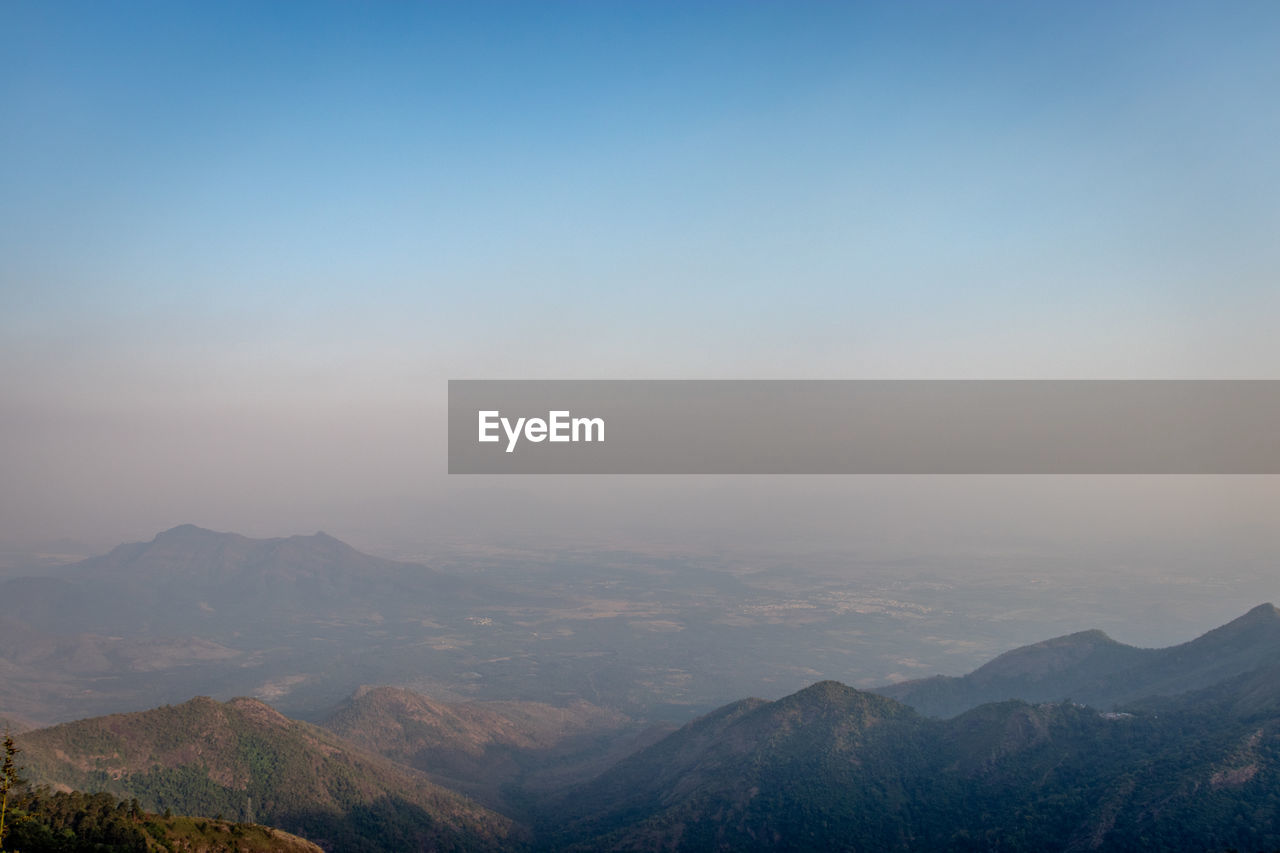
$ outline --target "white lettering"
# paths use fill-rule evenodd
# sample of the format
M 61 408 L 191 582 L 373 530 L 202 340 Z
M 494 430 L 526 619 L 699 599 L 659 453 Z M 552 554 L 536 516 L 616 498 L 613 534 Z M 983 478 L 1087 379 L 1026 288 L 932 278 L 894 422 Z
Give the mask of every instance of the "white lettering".
M 512 453 L 517 442 L 520 431 L 525 422 L 524 418 L 517 418 L 513 429 L 510 421 L 506 418 L 501 418 L 501 422 L 508 438 L 508 445 L 506 449 L 507 453 Z
M 583 441 L 590 442 L 597 441 L 604 442 L 604 422 L 602 418 L 572 418 L 572 441 L 576 442 Z M 585 436 L 580 439 L 579 434 L 580 427 L 584 428 Z
M 500 412 L 494 410 L 478 411 L 478 428 L 479 432 L 478 439 L 479 442 L 499 442 L 499 437 L 495 434 L 491 435 L 490 431 L 496 429 L 498 426 L 496 419 Z
M 563 410 L 554 410 L 549 412 L 549 419 L 550 429 L 549 440 L 552 442 L 566 442 L 570 441 L 570 435 L 568 431 L 570 424 L 569 418 L 570 412 Z
M 604 442 L 604 418 L 573 418 L 568 410 L 553 410 L 548 412 L 548 418 L 517 418 L 513 420 L 503 416 L 496 410 L 478 411 L 478 441 L 485 443 L 500 442 L 499 426 L 506 437 L 505 452 L 512 453 L 522 437 L 531 442 L 538 443 L 548 440 L 555 442 Z

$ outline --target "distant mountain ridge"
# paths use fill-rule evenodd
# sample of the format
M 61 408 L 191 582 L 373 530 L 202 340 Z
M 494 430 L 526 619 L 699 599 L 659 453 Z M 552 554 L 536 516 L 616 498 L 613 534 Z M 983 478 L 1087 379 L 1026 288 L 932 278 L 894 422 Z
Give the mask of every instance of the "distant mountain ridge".
M 513 594 L 477 580 L 445 574 L 429 567 L 368 556 L 325 533 L 260 540 L 184 524 L 158 534 L 151 541 L 121 545 L 107 553 L 32 576 L 0 581 L 0 669 L 0 711 L 45 722 L 182 700 L 196 693 L 254 694 L 267 699 L 305 690 L 299 702 L 315 709 L 330 706 L 361 682 L 393 678 L 383 671 L 411 672 L 422 655 L 422 634 L 447 628 L 423 629 L 432 616 L 447 614 L 461 621 L 470 610 L 502 605 Z
M 1268 603 L 1255 607 L 1242 616 L 1191 641 L 1162 649 L 1143 649 L 1119 643 L 1100 631 L 1080 632 L 1009 651 L 963 677 L 936 676 L 875 688 L 875 692 L 895 698 L 930 716 L 949 717 L 985 703 L 1016 699 L 1032 702 L 1071 700 L 1107 710 L 1158 696 L 1173 696 L 1203 689 L 1250 672 L 1271 661 L 1280 660 L 1280 610 Z
M 370 608 L 370 601 L 409 608 L 405 595 L 429 595 L 441 601 L 478 596 L 478 588 L 421 566 L 369 556 L 322 532 L 307 536 L 259 539 L 208 530 L 187 524 L 164 531 L 149 542 L 121 545 L 106 554 L 55 569 L 40 577 L 15 579 L 5 586 L 22 604 L 23 619 L 47 629 L 73 626 L 84 632 L 133 635 L 138 633 L 189 634 L 195 627 L 227 637 L 246 625 L 259 624 L 266 618 L 287 623 L 299 617 L 384 618 L 393 615 Z

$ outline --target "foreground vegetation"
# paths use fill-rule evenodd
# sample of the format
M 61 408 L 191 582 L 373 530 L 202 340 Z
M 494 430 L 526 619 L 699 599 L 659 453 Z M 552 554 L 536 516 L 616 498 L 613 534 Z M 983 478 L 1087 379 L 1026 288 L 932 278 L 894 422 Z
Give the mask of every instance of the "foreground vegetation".
M 237 823 L 214 819 L 156 814 L 142 810 L 137 799 L 121 800 L 107 793 L 57 792 L 43 786 L 12 797 L 4 849 L 21 853 L 156 853 L 160 851 L 191 853 L 318 853 L 319 847 L 302 839 L 265 826 Z

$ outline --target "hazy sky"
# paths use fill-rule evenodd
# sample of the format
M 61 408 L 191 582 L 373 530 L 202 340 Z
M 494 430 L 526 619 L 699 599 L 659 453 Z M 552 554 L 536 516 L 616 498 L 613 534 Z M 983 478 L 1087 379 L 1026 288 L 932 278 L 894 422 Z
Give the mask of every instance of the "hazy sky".
M 65 535 L 119 541 L 187 521 L 250 533 L 433 531 L 442 512 L 474 513 L 496 528 L 545 489 L 564 498 L 555 522 L 571 531 L 574 508 L 627 513 L 718 496 L 785 514 L 770 493 L 808 496 L 830 506 L 832 489 L 874 506 L 882 486 L 867 479 L 819 486 L 758 479 L 744 485 L 447 481 L 442 411 L 448 377 L 895 378 L 899 377 L 1280 378 L 1280 108 L 1280 5 L 1273 2 L 1007 2 L 761 3 L 2 3 L 0 15 L 0 540 Z M 1121 486 L 1122 505 L 1146 504 L 1152 530 L 1206 516 L 1196 498 L 1264 518 L 1275 483 L 1205 484 L 1177 485 L 1170 514 Z M 1027 504 L 1022 487 L 988 486 L 992 523 Z M 1090 492 L 1046 490 L 1069 505 L 1094 506 L 1115 484 Z

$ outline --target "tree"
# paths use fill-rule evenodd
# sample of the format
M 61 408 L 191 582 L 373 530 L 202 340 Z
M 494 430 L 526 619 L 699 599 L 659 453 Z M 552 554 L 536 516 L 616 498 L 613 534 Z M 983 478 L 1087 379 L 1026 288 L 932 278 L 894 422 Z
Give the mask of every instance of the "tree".
M 21 750 L 17 748 L 11 734 L 6 730 L 3 742 L 3 748 L 4 752 L 2 765 L 0 765 L 0 848 L 2 850 L 6 833 L 5 822 L 10 791 L 24 782 L 19 775 L 20 769 L 16 763 L 16 756 Z

